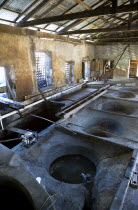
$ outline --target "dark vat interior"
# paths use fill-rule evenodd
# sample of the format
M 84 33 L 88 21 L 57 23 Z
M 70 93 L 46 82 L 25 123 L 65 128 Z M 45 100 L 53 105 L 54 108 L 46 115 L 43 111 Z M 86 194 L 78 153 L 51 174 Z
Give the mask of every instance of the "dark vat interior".
M 92 134 L 96 136 L 105 137 L 110 137 L 113 135 L 111 134 L 116 135 L 121 135 L 123 133 L 123 129 L 124 130 L 122 125 L 118 122 L 114 120 L 108 119 L 99 119 L 101 120 L 97 120 L 91 127 L 92 128 L 86 129 L 88 130 L 84 131 L 90 134 Z
M 55 116 L 55 115 L 59 108 L 60 104 L 58 105 L 52 103 L 52 106 L 51 104 L 47 106 L 45 103 L 41 103 L 43 104 L 40 106 L 35 107 L 35 111 L 31 112 L 30 111 L 30 116 L 28 113 L 26 116 L 15 121 L 14 122 L 12 126 L 18 128 L 25 130 L 28 130 L 40 132 L 48 127 L 54 123 L 52 123 L 47 121 L 42 119 L 31 116 L 31 114 L 32 114 L 45 118 L 50 119 L 50 120 L 55 122 L 60 119 Z M 12 139 L 19 138 L 19 134 L 18 133 L 5 130 L 0 132 L 0 140 L 7 140 Z M 16 141 L 12 141 L 3 143 L 2 144 L 11 149 L 12 148 L 19 144 L 22 141 L 20 140 L 14 140 Z
M 5 131 L 1 131 L 0 134 L 0 141 L 3 141 L 4 140 L 6 141 L 2 143 L 0 144 L 2 144 L 10 149 L 14 147 L 22 141 L 20 140 L 10 141 L 6 142 L 7 141 L 5 140 L 13 139 L 18 139 L 19 138 L 19 134 L 11 131 L 3 130 Z
M 96 174 L 96 167 L 94 163 L 89 159 L 88 158 L 78 154 L 74 154 L 76 155 L 68 155 L 62 156 L 56 159 L 51 165 L 49 171 L 50 175 L 56 179 L 63 182 L 72 184 L 76 184 L 85 183 L 93 181 L 94 178 Z
M 10 178 L 4 177 L 0 177 L 0 209 L 3 210 L 22 210 L 29 209 L 27 210 L 32 210 L 36 209 L 34 208 L 32 200 L 30 194 L 28 192 L 20 183 L 15 181 Z
M 28 129 L 29 130 L 40 132 L 48 127 L 53 124 L 53 123 L 43 119 L 41 119 L 30 115 L 32 114 L 33 116 L 33 114 L 41 117 L 46 118 L 50 120 L 55 122 L 59 120 L 60 119 L 55 116 L 56 112 L 57 114 L 58 107 L 51 105 L 50 107 L 48 106 L 49 107 L 46 106 L 42 108 L 41 106 L 38 110 L 37 110 L 33 112 L 30 113 L 31 114 L 27 116 L 22 119 L 24 120 L 19 121 L 16 127 L 16 124 L 15 127 L 26 130 Z
M 124 89 L 122 86 L 121 91 L 127 91 L 138 92 L 138 88 L 133 88 L 129 87 L 131 88 L 124 87 Z
M 112 102 L 106 102 L 102 104 L 99 104 L 101 105 L 97 108 L 101 108 L 99 109 L 112 112 L 120 113 L 121 114 L 125 114 L 129 115 L 133 113 L 135 109 L 134 108 L 132 105 L 122 104 L 118 102 L 114 102 L 116 101 Z
M 113 95 L 117 97 L 124 98 L 134 98 L 135 96 L 135 94 L 133 92 L 129 91 L 121 91 L 123 92 L 119 91 L 121 92 L 117 91 L 119 92 L 114 92 Z

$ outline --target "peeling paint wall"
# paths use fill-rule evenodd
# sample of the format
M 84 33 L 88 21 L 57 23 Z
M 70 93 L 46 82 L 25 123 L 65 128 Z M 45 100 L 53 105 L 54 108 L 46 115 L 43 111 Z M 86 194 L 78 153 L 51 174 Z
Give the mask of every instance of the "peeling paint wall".
M 128 69 L 129 71 L 129 60 L 138 60 L 138 45 L 134 44 L 133 45 L 131 44 L 126 50 L 119 62 L 117 66 L 114 71 L 113 75 L 113 79 L 127 79 L 129 74 Z M 122 43 L 114 44 L 111 43 L 110 45 L 105 45 L 101 46 L 99 45 L 95 46 L 95 58 L 97 59 L 114 60 L 115 60 L 115 65 L 117 61 L 118 61 L 119 57 L 123 51 L 127 44 L 125 45 L 120 44 Z
M 65 84 L 65 61 L 75 61 L 75 82 L 82 77 L 82 61 L 84 57 L 89 57 L 91 61 L 94 57 L 94 46 L 81 43 L 74 44 L 63 41 L 48 40 L 42 39 L 38 37 L 24 34 L 24 29 L 18 28 L 16 34 L 16 27 L 5 26 L 6 30 L 4 32 L 4 25 L 0 32 L 0 66 L 7 66 L 11 65 L 13 67 L 16 89 L 17 100 L 24 100 L 25 96 L 31 95 L 37 93 L 38 89 L 37 88 L 36 76 L 35 67 L 35 51 L 52 51 L 52 62 L 53 76 L 54 86 L 61 86 Z

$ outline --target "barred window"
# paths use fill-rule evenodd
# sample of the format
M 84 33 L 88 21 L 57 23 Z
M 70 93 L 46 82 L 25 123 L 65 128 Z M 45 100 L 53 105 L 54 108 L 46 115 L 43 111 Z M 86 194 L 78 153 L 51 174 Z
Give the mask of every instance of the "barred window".
M 41 89 L 41 87 L 51 86 L 52 84 L 52 57 L 51 52 L 37 52 L 35 53 L 36 59 L 36 74 L 38 85 Z
M 75 63 L 71 61 L 70 62 L 66 62 L 65 64 L 66 72 L 66 82 L 69 83 L 73 83 L 74 81 L 74 65 Z

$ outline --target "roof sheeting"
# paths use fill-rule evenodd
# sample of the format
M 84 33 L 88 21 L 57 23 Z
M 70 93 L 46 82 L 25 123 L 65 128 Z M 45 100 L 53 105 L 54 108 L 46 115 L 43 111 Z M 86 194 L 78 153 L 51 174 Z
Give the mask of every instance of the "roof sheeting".
M 29 20 L 46 17 L 56 16 L 59 15 L 73 13 L 84 11 L 87 9 L 83 7 L 83 6 L 79 4 L 74 0 L 49 0 L 51 1 L 43 0 L 9 0 L 0 11 L 0 21 L 4 21 L 8 24 L 15 23 L 16 18 L 21 14 L 21 15 L 20 19 L 16 21 L 20 21 L 29 13 L 41 3 L 45 1 L 46 2 L 43 7 L 39 8 L 31 17 Z M 86 18 L 81 20 L 76 23 L 75 20 L 69 21 L 63 21 L 49 24 L 45 24 L 36 26 L 31 27 L 33 28 L 40 28 L 52 32 L 57 32 L 67 27 L 67 31 L 68 30 L 93 29 L 94 27 L 94 29 L 102 27 L 102 28 L 107 27 L 113 27 L 117 26 L 122 23 L 123 23 L 123 18 L 128 19 L 128 14 L 124 14 L 121 22 L 121 18 L 120 21 L 114 17 L 110 16 L 110 15 L 102 17 L 94 17 Z M 96 0 L 80 0 L 82 1 L 87 5 L 93 9 L 97 7 L 108 1 L 100 0 L 102 1 Z M 131 1 L 123 0 L 118 0 L 118 6 L 124 4 L 129 4 L 130 2 Z M 77 37 L 83 37 L 87 36 L 87 34 L 85 35 L 80 35 Z M 0 6 L 2 2 L 3 4 L 3 0 L 0 0 Z M 138 0 L 134 0 L 135 4 Z M 118 15 L 116 16 L 120 17 L 122 16 Z M 75 35 L 71 35 L 75 37 L 77 36 Z M 30 5 L 32 5 L 31 9 Z M 71 26 L 69 25 L 72 24 Z

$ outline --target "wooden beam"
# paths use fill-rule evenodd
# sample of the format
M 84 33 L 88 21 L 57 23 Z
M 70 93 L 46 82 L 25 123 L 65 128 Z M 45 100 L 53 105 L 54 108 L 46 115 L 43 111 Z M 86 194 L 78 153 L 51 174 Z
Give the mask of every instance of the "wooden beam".
M 122 36 L 110 37 L 92 37 L 92 40 L 90 38 L 89 41 L 91 41 L 98 40 L 99 41 L 103 41 L 114 40 L 118 40 L 131 39 L 138 39 L 138 36 L 128 36 L 124 35 L 126 36 Z M 88 39 L 87 38 L 87 40 L 88 40 Z
M 7 4 L 9 0 L 4 0 L 0 5 L 0 9 L 1 9 Z
M 130 29 L 132 20 L 132 13 L 130 13 L 129 16 L 128 25 L 128 29 Z M 130 0 L 130 5 L 131 7 L 134 3 L 134 0 Z
M 62 32 L 64 32 L 77 25 L 84 21 L 86 19 L 80 19 L 78 20 L 77 20 L 70 24 L 66 27 L 59 31 L 59 33 Z M 99 1 L 97 2 L 90 7 L 91 9 L 91 10 L 96 6 L 97 6 L 98 3 L 99 5 Z M 107 5 L 107 2 L 106 4 L 104 3 L 97 8 L 99 8 L 103 7 Z M 100 1 L 102 2 L 103 0 Z M 109 6 L 109 3 L 108 4 Z
M 113 18 L 121 21 L 124 22 L 128 23 L 128 20 L 122 18 L 118 16 L 112 15 L 110 15 L 110 18 Z
M 18 26 L 22 27 L 26 27 L 28 26 L 44 24 L 49 23 L 61 21 L 70 20 L 86 18 L 91 17 L 95 17 L 99 16 L 106 15 L 114 14 L 111 7 L 105 7 L 103 10 L 103 8 L 87 11 L 80 12 L 69 14 L 57 16 L 49 17 L 35 20 L 31 21 L 28 21 L 24 23 L 19 23 Z M 116 14 L 128 13 L 137 12 L 138 10 L 138 3 L 134 3 L 130 8 L 130 5 L 118 6 L 116 12 Z
M 39 4 L 30 12 L 18 23 L 15 25 L 17 26 L 25 22 L 26 21 L 35 14 L 46 4 L 51 0 L 44 0 Z
M 111 22 L 110 20 L 112 17 L 107 16 L 110 17 L 106 19 L 106 22 L 104 19 L 105 23 L 101 26 L 104 27 L 106 25 L 112 25 L 110 24 L 116 20 L 114 18 Z M 82 29 L 91 24 L 100 19 L 98 18 L 97 18 L 91 22 L 87 23 L 87 24 L 80 28 L 79 29 L 79 30 Z M 106 6 L 107 6 L 111 5 L 111 1 L 110 1 L 108 2 L 107 2 L 103 4 L 100 5 L 102 8 Z M 130 1 L 126 1 L 126 2 L 122 4 L 122 6 L 128 3 Z M 118 17 L 122 17 L 125 15 L 121 15 Z M 84 22 L 82 21 L 86 20 L 88 19 L 84 19 L 80 22 Z M 59 30 L 59 33 L 63 31 L 62 29 L 60 32 Z M 112 16 L 114 16 L 113 14 Z
M 93 29 L 82 30 L 70 31 L 64 32 L 59 34 L 61 35 L 65 35 L 78 34 L 87 34 L 91 33 L 89 34 L 96 33 L 106 33 L 121 32 L 136 31 L 138 31 L 138 27 L 133 27 L 129 30 L 128 31 L 128 27 L 120 27 L 116 28 L 107 28 Z
M 117 6 L 118 1 L 116 0 L 112 0 L 112 10 L 116 12 Z
M 91 10 L 91 7 L 90 7 L 82 1 L 80 0 L 75 0 L 75 1 L 86 9 L 89 10 Z

